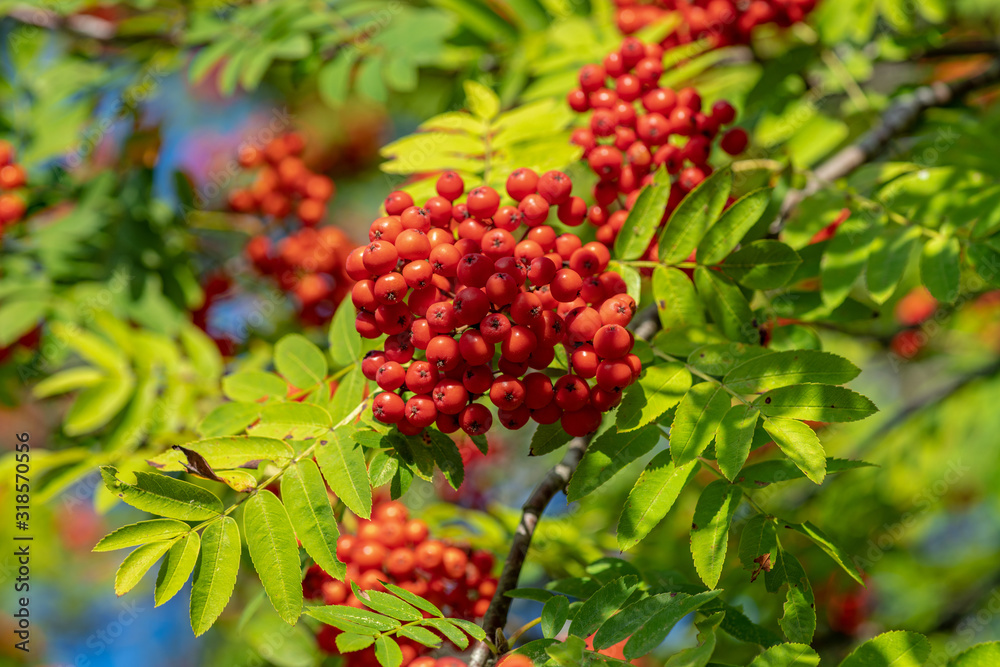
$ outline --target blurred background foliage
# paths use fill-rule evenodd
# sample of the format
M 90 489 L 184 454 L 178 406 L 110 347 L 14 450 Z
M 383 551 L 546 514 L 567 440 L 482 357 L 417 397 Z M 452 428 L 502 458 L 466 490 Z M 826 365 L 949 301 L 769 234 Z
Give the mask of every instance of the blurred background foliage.
M 251 237 L 289 231 L 274 221 L 228 211 L 226 192 L 252 178 L 236 160 L 238 147 L 294 130 L 306 137 L 303 158 L 312 170 L 333 178 L 338 192 L 324 219 L 359 241 L 385 194 L 399 186 L 427 193 L 420 176 L 448 167 L 501 183 L 508 165 L 563 167 L 586 183 L 567 138 L 582 121 L 563 105 L 580 65 L 598 61 L 622 39 L 607 0 L 243 1 L 0 2 L 0 131 L 28 172 L 25 222 L 0 240 L 0 423 L 6 449 L 18 430 L 32 433 L 35 525 L 48 542 L 33 560 L 40 644 L 29 665 L 314 665 L 321 660 L 308 631 L 288 628 L 271 616 L 257 589 L 240 590 L 221 627 L 196 644 L 178 599 L 152 614 L 150 604 L 113 598 L 114 555 L 89 553 L 94 542 L 111 528 L 141 517 L 105 492 L 94 469 L 101 463 L 137 470 L 149 456 L 196 433 L 202 417 L 221 400 L 223 371 L 267 367 L 275 339 L 294 330 L 325 341 L 325 322 L 301 321 L 296 296 L 258 274 L 242 253 Z M 947 656 L 972 643 L 1000 638 L 1000 535 L 997 356 L 1000 351 L 1000 278 L 977 270 L 1000 252 L 990 237 L 1000 228 L 1000 120 L 992 92 L 966 106 L 932 110 L 888 147 L 887 157 L 803 201 L 782 234 L 787 243 L 802 249 L 848 207 L 853 217 L 899 227 L 918 237 L 959 239 L 964 257 L 961 292 L 953 304 L 938 303 L 920 290 L 919 257 L 909 254 L 879 301 L 849 290 L 868 310 L 818 327 L 803 317 L 781 328 L 801 346 L 816 340 L 865 369 L 854 386 L 881 406 L 878 418 L 824 430 L 830 455 L 863 459 L 879 466 L 830 477 L 819 493 L 801 481 L 759 489 L 753 499 L 784 520 L 821 524 L 863 570 L 868 588 L 857 587 L 818 547 L 788 536 L 813 583 L 821 618 L 814 646 L 825 656 L 842 657 L 861 639 L 889 628 L 924 631 Z M 898 97 L 925 83 L 967 77 L 996 57 L 1000 6 L 995 0 L 826 1 L 802 25 L 759 28 L 751 45 L 711 49 L 697 42 L 667 50 L 665 85 L 697 87 L 707 103 L 728 98 L 751 136 L 751 149 L 736 169 L 738 191 L 775 185 L 774 214 L 785 191 L 803 185 L 806 171 L 867 131 Z M 417 483 L 406 499 L 441 534 L 504 554 L 522 501 L 544 466 L 524 463 L 530 433 L 498 436 L 489 461 L 473 459 L 461 491 Z M 584 574 L 590 562 L 618 552 L 613 533 L 619 508 L 645 459 L 579 504 L 551 508 L 536 537 L 524 581 L 537 583 Z M 689 489 L 676 512 L 633 553 L 637 567 L 695 578 L 686 537 L 697 493 Z M 733 563 L 721 581 L 753 620 L 773 626 L 781 605 Z M 537 618 L 541 605 L 518 600 L 512 626 Z M 694 628 L 681 625 L 665 649 L 694 644 Z M 514 134 L 506 145 L 490 147 L 462 118 L 492 137 Z M 724 647 L 731 662 L 749 659 L 746 646 Z M 640 36 L 657 40 L 671 25 L 644 28 Z M 23 660 L 4 642 L 0 664 Z M 441 126 L 447 136 L 420 147 Z M 4 560 L 5 601 L 11 561 Z

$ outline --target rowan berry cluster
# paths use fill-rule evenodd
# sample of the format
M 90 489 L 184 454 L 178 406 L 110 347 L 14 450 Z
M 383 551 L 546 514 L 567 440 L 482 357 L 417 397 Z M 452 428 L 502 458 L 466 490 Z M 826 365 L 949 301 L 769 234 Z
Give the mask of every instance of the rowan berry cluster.
M 501 194 L 486 186 L 472 188 L 463 203 L 464 183 L 455 172 L 446 172 L 437 181 L 437 195 L 418 208 L 407 193 L 393 192 L 386 201 L 386 215 L 371 223 L 368 245 L 353 250 L 347 261 L 347 273 L 357 281 L 352 292 L 357 329 L 366 339 L 388 334 L 383 351 L 373 351 L 363 360 L 362 371 L 384 391 L 373 398 L 373 413 L 380 422 L 396 424 L 402 433 L 415 434 L 434 423 L 446 434 L 462 429 L 469 435 L 481 435 L 492 427 L 493 415 L 481 397 L 496 406 L 500 423 L 507 429 L 520 429 L 531 419 L 543 425 L 558 422 L 573 436 L 587 435 L 599 426 L 602 413 L 620 403 L 622 390 L 636 379 L 642 367 L 632 351 L 633 336 L 626 328 L 636 308 L 620 275 L 607 270 L 611 252 L 600 242 L 584 243 L 573 233 L 558 234 L 546 222 L 553 208 L 564 225 L 580 226 L 586 214 L 586 203 L 571 194 L 572 182 L 564 173 L 552 171 L 540 176 L 529 169 L 516 169 L 506 181 L 506 192 L 517 205 L 501 205 Z M 570 369 L 554 380 L 547 375 L 559 345 L 565 346 Z
M 0 190 L 15 190 L 24 187 L 27 181 L 25 168 L 15 162 L 15 153 L 13 147 L 7 141 L 0 141 Z M 17 222 L 23 217 L 26 209 L 26 204 L 24 200 L 19 194 L 12 192 L 2 192 L 0 196 L 0 236 L 2 236 L 4 227 Z
M 664 21 L 671 12 L 680 12 L 681 20 L 677 28 L 663 38 L 662 45 L 667 48 L 689 43 L 702 39 L 710 40 L 713 46 L 718 47 L 750 43 L 753 29 L 764 24 L 773 23 L 782 28 L 786 28 L 803 20 L 816 6 L 819 0 L 653 0 L 647 3 L 636 0 L 614 0 L 617 7 L 617 24 L 623 34 L 632 35 L 644 27 Z
M 239 150 L 238 160 L 241 166 L 248 169 L 258 168 L 255 179 L 249 188 L 231 190 L 228 196 L 229 205 L 235 211 L 245 213 L 257 213 L 281 220 L 294 213 L 304 226 L 315 226 L 325 217 L 327 203 L 335 193 L 334 183 L 328 177 L 311 172 L 300 156 L 306 145 L 301 135 L 291 132 L 275 138 L 262 149 L 248 145 Z
M 703 181 L 713 170 L 709 162 L 715 140 L 727 154 L 736 155 L 744 151 L 749 140 L 744 129 L 736 127 L 722 133 L 722 128 L 733 123 L 737 114 L 732 105 L 722 99 L 704 112 L 701 96 L 694 88 L 675 90 L 658 86 L 662 73 L 662 48 L 657 44 L 646 45 L 637 39 L 629 37 L 624 39 L 619 49 L 607 55 L 602 64 L 588 64 L 579 71 L 579 87 L 570 92 L 567 99 L 571 108 L 580 113 L 589 113 L 589 127 L 575 130 L 572 141 L 584 149 L 584 157 L 600 181 L 594 186 L 595 205 L 587 212 L 588 221 L 597 228 L 597 240 L 609 245 L 613 243 L 642 187 L 650 183 L 656 170 L 665 168 L 674 181 L 663 217 L 664 222 L 687 193 Z
M 275 240 L 270 235 L 258 235 L 249 240 L 245 250 L 247 256 L 259 272 L 274 279 L 282 290 L 294 295 L 299 306 L 301 319 L 308 323 L 320 324 L 329 320 L 349 289 L 349 281 L 344 270 L 344 262 L 352 244 L 343 232 L 332 226 L 316 227 L 324 219 L 328 202 L 335 194 L 334 182 L 325 175 L 314 173 L 307 167 L 300 156 L 304 148 L 304 141 L 298 133 L 287 133 L 276 138 L 261 149 L 246 145 L 239 153 L 239 163 L 246 169 L 258 168 L 254 180 L 248 188 L 234 189 L 228 195 L 229 207 L 236 212 L 262 214 L 270 226 L 280 231 L 281 236 Z M 284 223 L 294 214 L 291 232 Z
M 371 521 L 360 521 L 356 534 L 342 534 L 337 543 L 337 558 L 346 564 L 347 576 L 343 582 L 334 579 L 315 564 L 308 570 L 302 585 L 305 598 L 322 599 L 325 604 L 364 607 L 351 590 L 352 580 L 361 590 L 382 590 L 381 582 L 391 583 L 426 599 L 441 609 L 448 617 L 472 620 L 483 617 L 498 586 L 493 573 L 495 561 L 489 552 L 460 547 L 444 541 L 431 539 L 425 522 L 409 518 L 407 509 L 397 501 L 376 503 Z M 429 651 L 428 647 L 401 637 L 399 641 L 404 657 L 403 665 L 414 667 L 438 666 L 457 667 L 466 663 L 450 658 L 417 658 Z M 366 667 L 378 665 L 372 649 L 344 654 L 345 667 Z M 340 630 L 325 625 L 318 635 L 319 646 L 328 653 L 338 653 L 335 642 Z

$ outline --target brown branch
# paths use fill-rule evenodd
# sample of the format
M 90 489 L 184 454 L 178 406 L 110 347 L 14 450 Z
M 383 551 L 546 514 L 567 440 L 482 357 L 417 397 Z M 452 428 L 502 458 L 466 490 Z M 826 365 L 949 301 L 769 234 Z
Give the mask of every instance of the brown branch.
M 970 40 L 972 41 L 957 42 L 927 49 L 917 57 L 921 59 L 945 58 L 952 57 L 962 57 L 976 55 L 1000 55 L 1000 43 L 992 40 Z
M 920 88 L 897 99 L 884 113 L 880 123 L 863 135 L 854 143 L 838 152 L 813 171 L 806 186 L 800 190 L 792 190 L 786 195 L 777 218 L 770 227 L 771 234 L 776 235 L 783 229 L 791 214 L 801 202 L 827 185 L 850 174 L 854 170 L 872 160 L 882 152 L 893 137 L 909 128 L 928 109 L 945 106 L 957 101 L 969 93 L 1000 82 L 1000 59 L 993 61 L 986 70 L 970 78 L 948 83 L 937 82 Z
M 583 456 L 589 442 L 588 438 L 574 438 L 570 443 L 567 451 L 560 463 L 550 469 L 523 506 L 523 512 L 497 585 L 497 589 L 482 623 L 488 639 L 493 640 L 497 631 L 504 627 L 512 600 L 504 594 L 517 587 L 519 577 L 539 519 L 554 496 L 565 488 Z M 491 650 L 485 643 L 479 643 L 470 657 L 470 667 L 485 667 L 493 658 Z
M 83 14 L 76 14 L 63 17 L 53 11 L 37 7 L 21 6 L 7 10 L 6 15 L 15 20 L 26 25 L 49 30 L 60 30 L 84 37 L 105 41 L 114 37 L 117 31 L 114 23 L 93 15 Z

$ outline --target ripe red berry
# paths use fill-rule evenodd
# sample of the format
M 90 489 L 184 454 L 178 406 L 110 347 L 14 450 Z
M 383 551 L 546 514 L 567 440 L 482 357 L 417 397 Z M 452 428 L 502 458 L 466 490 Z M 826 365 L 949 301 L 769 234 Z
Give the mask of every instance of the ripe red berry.
M 481 435 L 486 433 L 492 425 L 492 416 L 489 410 L 483 405 L 476 403 L 472 403 L 465 408 L 461 413 L 459 420 L 461 428 L 469 435 Z
M 373 401 L 373 415 L 378 421 L 391 424 L 396 423 L 403 418 L 405 405 L 403 399 L 393 392 L 386 391 L 377 395 Z
M 441 174 L 436 183 L 436 190 L 439 195 L 451 201 L 453 201 L 460 197 L 464 191 L 464 183 L 461 177 L 455 171 L 448 171 Z
M 413 205 L 413 199 L 409 194 L 401 191 L 395 191 L 388 196 L 384 203 L 385 208 L 388 215 L 397 215 L 401 214 L 403 210 Z

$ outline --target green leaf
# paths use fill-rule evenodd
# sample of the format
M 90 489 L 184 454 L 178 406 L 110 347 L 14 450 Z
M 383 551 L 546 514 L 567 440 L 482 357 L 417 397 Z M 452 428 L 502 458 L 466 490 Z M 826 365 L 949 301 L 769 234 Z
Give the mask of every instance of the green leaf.
M 375 655 L 380 664 L 384 667 L 400 667 L 403 660 L 403 654 L 397 642 L 392 638 L 386 635 L 379 635 L 375 641 Z
M 693 477 L 698 466 L 697 460 L 679 468 L 674 465 L 670 451 L 665 450 L 658 453 L 650 462 L 640 476 L 635 486 L 631 491 L 622 511 L 617 530 L 619 548 L 623 551 L 630 549 L 647 536 L 652 529 L 660 522 L 673 505 L 683 488 Z
M 729 339 L 742 342 L 756 344 L 761 340 L 756 321 L 746 299 L 738 287 L 729 279 L 717 272 L 699 265 L 694 274 L 696 287 L 712 319 Z
M 187 323 L 178 331 L 180 341 L 193 367 L 200 378 L 214 382 L 223 374 L 223 362 L 219 349 L 211 338 L 204 332 L 193 324 Z
M 272 398 L 284 399 L 288 392 L 288 385 L 283 379 L 272 373 L 254 370 L 248 370 L 225 376 L 222 380 L 223 393 L 231 400 L 252 403 Z
M 685 261 L 695 250 L 706 233 L 719 216 L 728 198 L 732 184 L 731 170 L 727 167 L 715 172 L 688 194 L 671 214 L 658 239 L 659 259 L 663 264 L 675 264 Z
M 342 605 L 331 605 L 327 606 L 306 606 L 304 613 L 322 622 L 338 628 L 346 632 L 353 632 L 372 635 L 397 629 L 402 625 L 398 620 L 364 609 L 359 609 Z
M 713 588 L 718 582 L 724 565 L 728 542 L 728 532 L 733 517 L 742 497 L 742 490 L 721 480 L 715 480 L 702 491 L 695 509 L 691 534 L 691 549 L 696 569 L 702 581 L 708 586 Z
M 446 638 L 457 646 L 461 650 L 466 649 L 469 645 L 469 641 L 468 636 L 451 622 L 451 619 L 441 618 L 431 618 L 425 619 L 424 624 L 432 627 L 442 633 Z
M 75 325 L 62 322 L 54 322 L 49 325 L 54 336 L 85 360 L 108 371 L 114 375 L 121 375 L 127 373 L 129 368 L 129 362 L 125 353 L 104 339 Z
M 399 630 L 399 635 L 409 638 L 425 646 L 436 648 L 440 647 L 442 639 L 432 632 L 420 626 L 405 626 Z
M 615 241 L 613 256 L 621 260 L 635 260 L 646 252 L 653 237 L 661 222 L 671 190 L 670 174 L 662 169 L 654 173 L 653 182 L 643 188 L 634 203 Z
M 756 426 L 760 413 L 758 409 L 742 404 L 738 404 L 728 409 L 718 426 L 715 437 L 717 459 L 720 470 L 728 480 L 733 481 L 746 461 L 750 451 Z
M 691 374 L 683 364 L 670 362 L 646 367 L 638 381 L 626 390 L 622 403 L 617 412 L 616 425 L 620 433 L 634 430 L 655 421 L 669 409 L 681 401 L 691 385 Z
M 578 500 L 601 486 L 624 468 L 653 449 L 660 439 L 661 433 L 657 425 L 651 424 L 643 428 L 625 433 L 618 433 L 610 428 L 590 444 L 572 477 L 567 488 L 567 496 L 569 503 Z
M 705 323 L 704 307 L 695 290 L 694 285 L 685 273 L 679 269 L 672 267 L 657 266 L 654 270 L 652 280 L 652 291 L 663 330 L 667 331 L 687 329 L 701 325 Z
M 499 112 L 500 106 L 500 100 L 493 91 L 477 81 L 468 80 L 463 83 L 466 95 L 469 111 L 476 117 L 484 121 L 490 121 L 494 119 Z
M 529 456 L 541 456 L 556 450 L 569 442 L 573 438 L 562 427 L 560 423 L 538 425 L 532 436 L 529 453 Z
M 820 656 L 808 646 L 802 644 L 786 643 L 771 647 L 759 655 L 750 663 L 749 667 L 816 667 L 820 661 Z
M 569 634 L 579 637 L 587 637 L 593 633 L 622 606 L 639 584 L 638 577 L 630 575 L 615 580 L 603 586 L 595 593 L 587 599 L 577 611 L 570 625 Z
M 280 465 L 290 461 L 294 455 L 294 450 L 288 443 L 280 439 L 254 436 L 224 436 L 209 438 L 189 443 L 184 447 L 200 454 L 213 469 L 224 470 L 249 467 L 256 468 L 261 461 L 271 461 Z M 165 472 L 185 470 L 186 455 L 181 451 L 172 449 L 148 461 L 150 464 Z
M 403 600 L 420 609 L 440 618 L 444 618 L 444 613 L 437 607 L 430 602 L 419 596 L 398 586 L 387 582 L 383 582 L 383 586 L 388 590 Z
M 104 537 L 96 544 L 92 551 L 97 552 L 104 552 L 141 545 L 149 542 L 170 540 L 190 531 L 190 526 L 183 522 L 172 519 L 154 519 L 130 524 L 117 529 Z
M 92 387 L 109 376 L 97 369 L 90 367 L 74 367 L 51 375 L 39 381 L 32 389 L 32 394 L 37 398 L 45 398 L 83 388 Z
M 317 82 L 317 87 L 321 100 L 331 108 L 337 108 L 346 102 L 348 97 L 348 92 L 350 88 L 352 70 L 361 53 L 360 49 L 352 48 L 342 48 L 336 54 L 333 59 L 327 62 L 319 71 Z
M 362 591 L 353 580 L 350 585 L 355 596 L 366 606 L 376 612 L 404 622 L 411 622 L 423 620 L 423 614 L 415 607 L 395 596 L 379 591 L 372 590 Z
M 948 663 L 948 667 L 991 667 L 1000 663 L 1000 642 L 991 642 L 978 645 L 968 649 L 956 656 Z
M 565 596 L 557 595 L 550 598 L 544 605 L 541 614 L 541 628 L 544 637 L 551 638 L 555 637 L 562 629 L 569 615 L 569 601 Z
M 436 429 L 426 429 L 423 435 L 436 464 L 451 487 L 456 490 L 461 486 L 464 480 L 464 464 L 459 450 L 454 440 L 447 435 Z
M 248 426 L 259 418 L 260 406 L 254 403 L 228 402 L 220 405 L 210 412 L 201 422 L 198 427 L 198 432 L 205 437 L 230 436 L 243 432 Z
M 156 473 L 135 472 L 136 484 L 129 484 L 117 478 L 117 469 L 112 466 L 102 466 L 101 472 L 105 485 L 112 494 L 116 495 L 128 504 L 141 510 L 162 516 L 183 520 L 200 521 L 218 517 L 223 510 L 222 502 L 218 497 L 201 487 Z
M 750 243 L 731 255 L 720 265 L 723 272 L 744 286 L 754 289 L 766 290 L 781 287 L 789 281 L 802 261 L 799 255 L 792 248 L 781 242 L 770 240 L 761 240 Z
M 815 599 L 807 576 L 801 565 L 795 557 L 779 548 L 777 557 L 780 562 L 779 567 L 784 570 L 788 588 L 783 608 L 784 614 L 778 623 L 789 640 L 796 643 L 807 644 L 811 643 L 816 627 Z
M 851 218 L 839 226 L 821 261 L 822 302 L 828 307 L 836 307 L 845 301 L 853 285 L 863 272 L 874 243 L 882 228 L 880 224 L 870 223 Z
M 452 623 L 460 628 L 468 634 L 474 639 L 481 642 L 486 636 L 485 631 L 477 624 L 467 620 L 458 618 L 450 619 Z
M 854 379 L 860 373 L 860 369 L 847 359 L 828 352 L 809 350 L 794 350 L 778 352 L 749 360 L 729 371 L 724 378 L 724 383 L 733 390 L 743 394 L 760 392 L 788 385 L 803 383 L 823 383 L 837 385 L 846 383 Z
M 825 552 L 850 576 L 861 585 L 865 586 L 864 582 L 856 568 L 848 564 L 852 561 L 848 554 L 830 540 L 821 529 L 809 522 L 799 524 L 784 524 L 789 528 L 807 536 Z
M 202 547 L 194 569 L 190 603 L 190 619 L 195 636 L 200 636 L 213 625 L 228 603 L 234 589 L 240 564 L 241 544 L 237 522 L 231 517 L 226 516 L 208 525 L 202 534 Z
M 821 384 L 802 384 L 773 389 L 757 398 L 754 403 L 766 417 L 784 417 L 817 421 L 836 422 L 849 422 L 863 419 L 877 412 L 877 408 L 868 398 L 849 389 L 837 386 Z
M 172 542 L 164 541 L 147 544 L 140 546 L 131 552 L 124 560 L 116 573 L 115 584 L 115 592 L 119 597 L 127 593 L 136 586 L 149 569 L 171 548 Z
M 690 595 L 683 593 L 664 593 L 643 598 L 625 607 L 618 613 L 609 618 L 596 633 L 593 640 L 595 650 L 603 650 L 620 642 L 630 636 L 650 622 L 651 618 L 663 611 L 671 611 L 664 618 L 668 627 L 663 627 L 664 635 L 668 634 L 675 623 L 683 617 L 676 615 L 683 611 L 684 615 L 715 597 L 719 592 L 698 599 L 696 603 Z
M 927 639 L 918 633 L 898 631 L 882 634 L 864 643 L 856 649 L 841 662 L 839 667 L 920 667 L 926 662 L 930 654 L 931 648 Z
M 352 512 L 363 518 L 371 518 L 372 494 L 368 478 L 365 456 L 360 444 L 352 442 L 351 435 L 355 430 L 350 427 L 343 427 L 330 433 L 330 441 L 315 448 L 315 457 L 331 490 L 343 501 Z
M 274 494 L 265 491 L 256 493 L 244 506 L 244 529 L 251 558 L 271 603 L 282 619 L 291 625 L 295 623 L 301 614 L 303 601 L 299 560 L 299 553 L 294 531 L 285 508 Z
M 760 567 L 755 561 L 759 556 L 773 552 L 777 545 L 776 538 L 776 526 L 773 520 L 762 514 L 756 514 L 747 521 L 740 536 L 739 557 L 744 569 L 755 570 Z
M 575 636 L 569 636 L 564 642 L 556 642 L 545 647 L 546 656 L 552 660 L 546 660 L 544 664 L 549 665 L 554 662 L 557 667 L 577 667 L 584 664 L 584 655 L 590 655 L 586 653 L 586 644 L 582 638 Z
M 131 375 L 122 375 L 108 378 L 84 390 L 79 394 L 63 420 L 63 430 L 67 436 L 74 437 L 93 432 L 104 426 L 125 407 L 131 397 L 134 381 Z
M 283 439 L 290 437 L 297 440 L 305 440 L 325 435 L 333 425 L 332 418 L 326 410 L 314 404 L 293 402 L 289 403 L 275 403 L 262 406 L 260 410 L 260 421 L 249 431 L 255 436 Z
M 198 533 L 191 532 L 184 538 L 174 544 L 167 553 L 159 570 L 154 595 L 154 606 L 158 607 L 168 601 L 182 589 L 191 575 L 197 561 L 201 546 L 201 541 Z
M 748 466 L 742 470 L 737 482 L 749 490 L 756 490 L 774 483 L 784 482 L 803 478 L 805 475 L 791 460 L 775 459 Z M 826 473 L 831 474 L 871 466 L 872 464 L 862 461 L 833 458 L 827 457 L 826 462 Z
M 680 402 L 670 431 L 670 448 L 676 466 L 682 466 L 697 459 L 711 442 L 719 425 L 731 406 L 731 397 L 722 385 L 711 382 L 703 382 L 693 386 Z
M 9 300 L 0 305 L 0 347 L 9 346 L 37 326 L 48 309 L 49 305 L 45 299 L 21 299 Z
M 688 355 L 687 363 L 706 374 L 721 377 L 734 368 L 751 359 L 772 354 L 771 350 L 758 346 L 729 342 L 730 343 L 708 344 L 697 348 Z
M 923 282 L 934 297 L 944 303 L 953 303 L 958 296 L 959 291 L 960 271 L 959 261 L 960 245 L 957 238 L 938 236 L 928 241 L 923 248 L 920 261 L 920 275 Z
M 824 451 L 816 432 L 809 426 L 800 421 L 789 419 L 767 419 L 764 423 L 764 429 L 774 440 L 783 453 L 812 481 L 817 484 L 821 484 L 826 477 L 826 460 Z
M 626 659 L 630 660 L 647 654 L 660 645 L 676 624 L 686 616 L 696 610 L 701 606 L 717 597 L 722 591 L 707 591 L 693 596 L 683 593 L 676 593 L 661 610 L 647 617 L 645 623 L 634 632 L 626 644 L 623 651 Z
M 347 632 L 343 632 L 338 634 L 335 641 L 338 650 L 342 653 L 348 653 L 362 650 L 372 645 L 375 641 L 375 637 L 371 635 L 356 634 Z
M 723 260 L 762 216 L 769 202 L 771 194 L 771 189 L 758 189 L 745 195 L 726 210 L 715 224 L 710 227 L 697 247 L 697 258 L 699 263 L 706 265 L 715 264 Z
M 281 491 L 286 510 L 304 549 L 322 569 L 336 579 L 343 580 L 346 574 L 346 566 L 337 559 L 336 552 L 339 531 L 323 479 L 315 463 L 309 459 L 304 459 L 287 469 L 281 480 Z
M 356 311 L 353 305 L 349 300 L 345 299 L 338 308 L 331 323 L 329 333 L 329 351 L 335 368 L 342 368 L 360 361 L 362 357 L 361 346 L 361 338 L 355 326 Z
M 894 292 L 905 271 L 915 243 L 920 236 L 920 229 L 913 227 L 893 227 L 880 238 L 871 252 L 866 270 L 866 282 L 869 295 L 876 304 L 884 304 Z
M 298 389 L 304 389 L 315 386 L 324 380 L 328 370 L 326 358 L 320 349 L 303 336 L 299 334 L 290 334 L 279 340 L 275 346 L 274 352 L 275 356 L 274 360 L 277 371 L 290 383 Z

